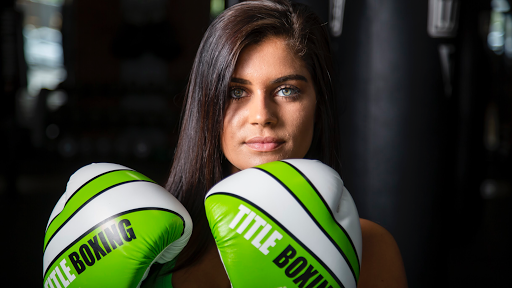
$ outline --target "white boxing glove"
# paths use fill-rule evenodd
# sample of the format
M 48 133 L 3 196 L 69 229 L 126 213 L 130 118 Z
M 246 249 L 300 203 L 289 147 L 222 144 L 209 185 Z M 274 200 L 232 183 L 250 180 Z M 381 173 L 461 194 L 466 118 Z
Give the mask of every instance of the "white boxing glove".
M 224 265 L 233 287 L 290 287 L 320 288 L 337 287 L 355 288 L 359 277 L 362 242 L 360 223 L 357 211 L 352 198 L 343 183 L 339 175 L 331 168 L 317 160 L 294 159 L 268 163 L 238 172 L 215 185 L 206 195 L 205 204 L 207 217 Z
M 174 259 L 187 243 L 192 231 L 192 221 L 186 209 L 167 191 L 142 174 L 120 165 L 105 163 L 87 165 L 73 174 L 68 182 L 66 190 L 56 205 L 50 217 L 45 234 L 43 252 L 43 282 L 45 288 L 102 287 L 117 288 L 139 287 L 154 262 L 165 263 Z

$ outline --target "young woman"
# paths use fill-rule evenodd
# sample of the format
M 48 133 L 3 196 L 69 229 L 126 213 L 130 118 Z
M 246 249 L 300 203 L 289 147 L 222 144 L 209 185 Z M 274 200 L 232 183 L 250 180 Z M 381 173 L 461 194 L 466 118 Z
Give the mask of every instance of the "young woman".
M 191 239 L 175 263 L 152 270 L 148 283 L 157 280 L 156 274 L 168 274 L 160 278 L 176 288 L 196 287 L 229 288 L 230 284 L 220 259 L 206 219 L 203 200 L 206 193 L 212 186 L 230 174 L 260 164 L 276 160 L 291 158 L 310 158 L 319 159 L 339 172 L 337 129 L 333 88 L 331 80 L 332 70 L 328 35 L 324 24 L 304 6 L 282 1 L 246 1 L 229 8 L 214 21 L 204 35 L 193 66 L 187 90 L 180 135 L 170 176 L 166 187 L 188 210 L 194 223 L 194 230 Z M 406 287 L 406 278 L 399 250 L 392 236 L 383 227 L 361 218 L 363 241 L 363 253 L 359 287 Z

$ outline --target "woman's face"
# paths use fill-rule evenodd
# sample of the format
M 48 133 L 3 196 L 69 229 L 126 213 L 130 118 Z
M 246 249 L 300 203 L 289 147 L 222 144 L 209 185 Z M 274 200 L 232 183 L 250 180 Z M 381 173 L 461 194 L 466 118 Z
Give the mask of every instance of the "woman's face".
M 292 52 L 283 38 L 271 37 L 257 44 L 245 47 L 241 52 L 230 82 L 229 101 L 225 115 L 221 140 L 223 153 L 233 166 L 232 172 L 252 167 L 260 164 L 283 159 L 304 157 L 310 147 L 313 135 L 315 117 L 316 99 L 315 91 L 311 77 L 303 61 Z

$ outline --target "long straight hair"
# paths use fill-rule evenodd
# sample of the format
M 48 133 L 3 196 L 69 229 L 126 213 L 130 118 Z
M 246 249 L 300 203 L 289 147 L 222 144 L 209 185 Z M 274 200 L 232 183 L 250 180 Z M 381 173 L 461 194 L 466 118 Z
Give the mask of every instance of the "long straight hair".
M 194 230 L 188 245 L 183 252 L 186 260 L 175 267 L 174 271 L 190 265 L 199 259 L 214 241 L 207 222 L 204 206 L 204 197 L 210 188 L 227 175 L 227 161 L 221 150 L 220 139 L 223 126 L 224 113 L 227 105 L 229 84 L 238 57 L 243 48 L 260 42 L 268 37 L 276 36 L 285 39 L 291 49 L 305 62 L 313 81 L 317 98 L 316 116 L 313 142 L 305 158 L 319 159 L 339 172 L 340 165 L 336 155 L 338 150 L 337 123 L 334 112 L 335 106 L 333 87 L 331 82 L 332 68 L 329 39 L 325 24 L 304 5 L 291 3 L 285 0 L 269 1 L 246 1 L 230 7 L 215 19 L 206 31 L 196 55 L 188 83 L 182 116 L 181 129 L 173 163 L 166 187 L 186 208 L 191 215 L 194 225 Z

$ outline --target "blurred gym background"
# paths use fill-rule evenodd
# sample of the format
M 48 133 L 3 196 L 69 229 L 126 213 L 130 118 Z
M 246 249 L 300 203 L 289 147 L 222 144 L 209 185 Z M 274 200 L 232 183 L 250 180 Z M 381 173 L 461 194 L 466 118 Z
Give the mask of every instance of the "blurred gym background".
M 325 21 L 331 34 L 337 74 L 340 132 L 343 146 L 340 156 L 345 184 L 353 195 L 361 216 L 381 224 L 394 235 L 401 249 L 410 287 L 510 287 L 511 255 L 512 131 L 512 13 L 509 0 L 311 0 L 299 1 L 310 5 Z M 164 184 L 169 169 L 177 137 L 181 105 L 189 71 L 201 37 L 211 21 L 224 9 L 238 2 L 234 0 L 147 0 L 2 0 L 0 6 L 0 129 L 2 146 L 0 162 L 0 210 L 4 225 L 1 242 L 7 253 L 2 271 L 3 287 L 40 287 L 42 283 L 42 244 L 46 223 L 54 205 L 63 192 L 68 178 L 76 169 L 92 162 L 115 162 L 131 167 Z

